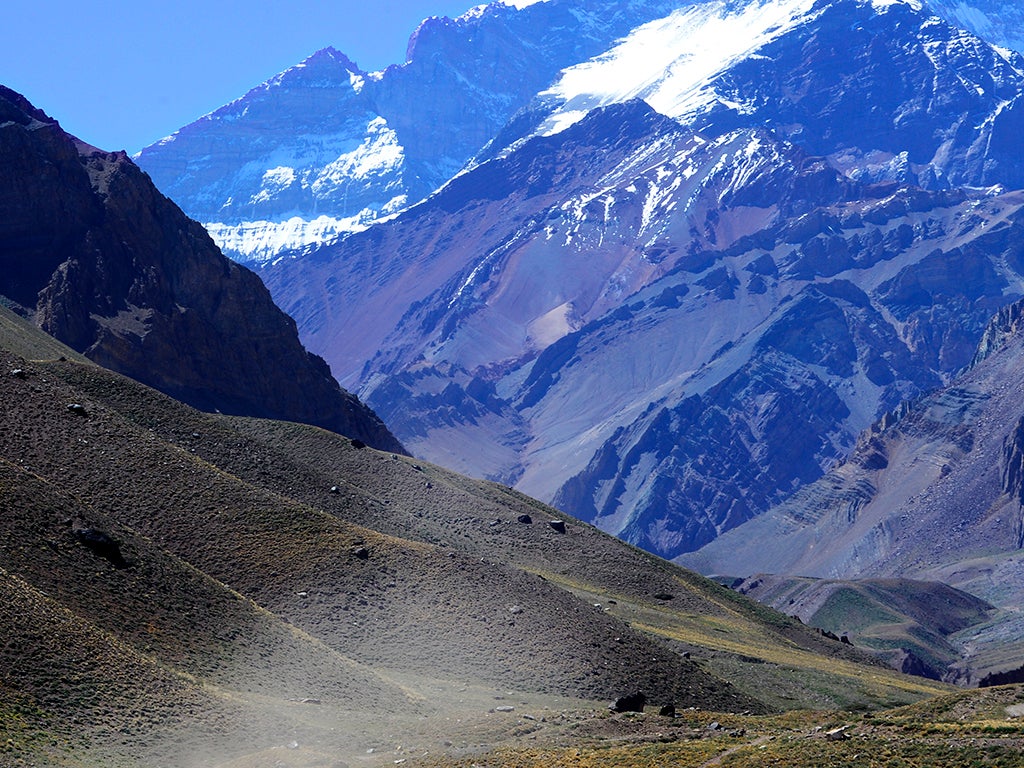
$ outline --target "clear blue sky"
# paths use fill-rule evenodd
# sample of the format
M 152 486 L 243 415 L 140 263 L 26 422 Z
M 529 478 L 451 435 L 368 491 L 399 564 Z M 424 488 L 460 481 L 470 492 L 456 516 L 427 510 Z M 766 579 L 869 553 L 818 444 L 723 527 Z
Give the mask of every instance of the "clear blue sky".
M 0 83 L 20 92 L 78 137 L 102 149 L 136 151 L 236 97 L 323 47 L 334 46 L 369 71 L 403 62 L 408 37 L 424 17 L 460 15 L 481 0 L 224 0 L 178 0 L 164 3 L 117 0 L 73 2 L 69 0 L 16 0 L 4 13 L 0 60 Z

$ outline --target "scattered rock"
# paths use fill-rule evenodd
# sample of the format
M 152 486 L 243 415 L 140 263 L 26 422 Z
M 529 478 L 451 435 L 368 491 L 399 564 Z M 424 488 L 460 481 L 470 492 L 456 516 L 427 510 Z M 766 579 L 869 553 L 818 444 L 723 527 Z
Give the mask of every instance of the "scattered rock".
M 358 558 L 366 561 L 369 557 L 369 550 L 364 546 L 357 546 L 352 549 L 352 553 Z
M 72 532 L 75 538 L 93 553 L 107 560 L 117 568 L 124 568 L 128 565 L 120 551 L 118 542 L 102 531 L 89 527 L 83 528 L 74 528 Z
M 563 520 L 551 520 L 548 525 L 555 531 L 562 534 L 566 533 L 566 526 Z
M 654 594 L 654 598 L 661 601 L 669 601 L 675 598 L 673 594 L 662 592 Z
M 353 439 L 351 442 L 352 447 L 356 449 L 363 449 L 366 447 L 366 443 L 361 440 L 357 439 Z
M 612 712 L 643 712 L 646 704 L 646 696 L 641 692 L 637 692 L 617 698 L 609 707 Z
M 515 712 L 515 706 L 500 706 L 494 708 L 494 712 Z
M 517 519 L 519 523 L 526 524 L 532 524 L 532 517 L 528 514 L 520 514 Z
M 708 731 L 715 731 L 722 730 L 723 726 L 717 721 L 714 721 L 706 727 Z
M 23 369 L 17 368 L 10 371 L 10 375 L 17 378 L 22 379 L 27 379 L 27 373 Z
M 86 416 L 87 412 L 86 408 L 82 405 L 78 403 L 71 403 L 66 406 L 67 410 L 72 413 L 82 416 Z
M 850 737 L 846 734 L 846 730 L 851 726 L 845 725 L 826 732 L 825 735 L 826 739 L 832 741 L 840 741 L 848 739 Z
M 340 494 L 340 490 L 339 486 L 335 485 L 331 487 L 329 491 L 332 494 L 336 494 L 334 495 Z

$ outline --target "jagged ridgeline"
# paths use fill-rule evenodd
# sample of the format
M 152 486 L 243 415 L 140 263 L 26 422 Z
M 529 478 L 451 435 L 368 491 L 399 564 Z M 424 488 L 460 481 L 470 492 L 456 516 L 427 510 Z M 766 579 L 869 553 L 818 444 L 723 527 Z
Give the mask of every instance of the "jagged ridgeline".
M 281 259 L 260 273 L 309 346 L 387 422 L 412 452 L 473 475 L 501 480 L 663 557 L 690 552 L 790 497 L 848 454 L 863 429 L 900 404 L 946 383 L 971 360 L 991 314 L 1024 293 L 1024 268 L 1018 247 L 1024 174 L 1019 148 L 1024 64 L 1019 55 L 953 25 L 914 2 L 775 0 L 764 3 L 694 3 L 660 12 L 594 57 L 562 69 L 464 170 L 420 205 L 333 243 Z M 498 21 L 508 10 L 451 23 L 450 34 Z M 564 4 L 539 3 L 526 11 L 544 15 Z

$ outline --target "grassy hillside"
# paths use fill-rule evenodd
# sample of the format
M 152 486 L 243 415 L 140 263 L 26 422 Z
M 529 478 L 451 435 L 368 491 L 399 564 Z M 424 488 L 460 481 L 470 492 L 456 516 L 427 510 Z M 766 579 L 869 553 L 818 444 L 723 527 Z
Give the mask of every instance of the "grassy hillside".
M 767 713 L 806 707 L 870 709 L 912 702 L 946 688 L 888 671 L 857 649 L 837 643 L 734 592 L 619 542 L 503 486 L 474 481 L 407 457 L 376 451 L 318 428 L 200 413 L 126 378 L 80 360 L 9 312 L 0 313 L 0 589 L 1 675 L 0 765 L 334 765 L 339 761 L 394 762 L 417 750 L 452 755 L 483 746 L 523 744 L 532 724 L 555 716 L 590 724 L 611 699 L 640 689 L 655 703 L 727 712 Z M 522 721 L 512 710 L 537 713 Z
M 957 634 L 970 630 L 977 631 L 999 614 L 991 604 L 941 583 L 899 579 L 836 580 L 766 575 L 757 575 L 735 586 L 737 590 L 781 611 L 800 617 L 805 623 L 840 636 L 847 636 L 855 646 L 871 649 L 895 668 L 936 678 L 948 679 L 956 674 L 954 666 L 962 659 Z

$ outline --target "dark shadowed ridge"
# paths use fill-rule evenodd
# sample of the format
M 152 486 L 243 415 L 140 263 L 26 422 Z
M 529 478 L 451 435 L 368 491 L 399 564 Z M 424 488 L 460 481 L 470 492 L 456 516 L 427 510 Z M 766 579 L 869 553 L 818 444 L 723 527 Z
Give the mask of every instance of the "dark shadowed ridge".
M 201 226 L 184 215 L 123 152 L 105 153 L 63 132 L 58 123 L 7 87 L 0 89 L 0 291 L 47 332 L 92 359 L 204 410 L 307 422 L 353 437 L 379 448 L 404 453 L 404 449 L 372 411 L 338 385 L 325 362 L 301 347 L 294 322 L 276 307 L 258 276 L 224 257 Z

